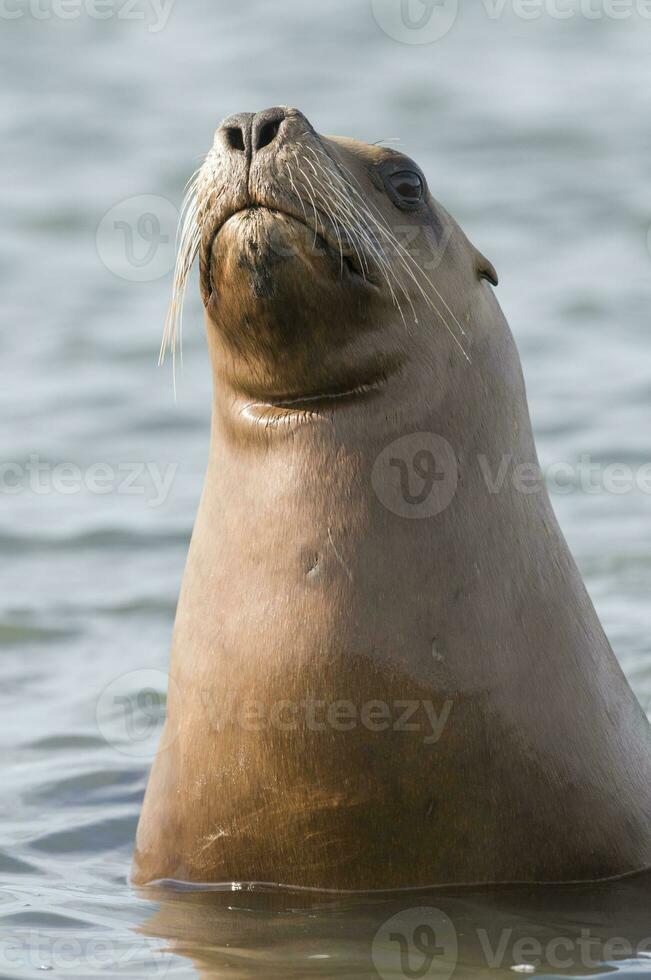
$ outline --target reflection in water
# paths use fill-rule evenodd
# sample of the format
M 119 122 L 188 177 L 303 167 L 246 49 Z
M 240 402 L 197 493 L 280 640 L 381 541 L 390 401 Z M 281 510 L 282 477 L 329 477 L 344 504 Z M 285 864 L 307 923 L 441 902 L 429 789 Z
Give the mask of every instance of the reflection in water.
M 622 975 L 651 976 L 651 873 L 592 886 L 536 887 L 527 886 L 404 893 L 392 896 L 341 896 L 282 890 L 261 886 L 222 891 L 147 889 L 148 896 L 160 903 L 159 909 L 142 928 L 144 935 L 165 939 L 172 953 L 190 958 L 203 977 L 251 978 L 257 975 L 284 980 L 314 977 L 423 978 L 513 977 L 518 974 L 595 976 L 616 970 Z

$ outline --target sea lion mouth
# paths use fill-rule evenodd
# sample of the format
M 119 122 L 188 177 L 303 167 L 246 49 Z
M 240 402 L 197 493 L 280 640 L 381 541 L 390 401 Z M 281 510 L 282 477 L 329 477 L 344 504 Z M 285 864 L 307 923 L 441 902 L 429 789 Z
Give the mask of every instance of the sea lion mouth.
M 333 223 L 318 207 L 314 207 L 314 220 L 310 221 L 307 214 L 286 204 L 269 205 L 260 203 L 249 203 L 243 207 L 234 209 L 220 216 L 220 220 L 212 230 L 206 252 L 211 256 L 221 234 L 234 222 L 241 221 L 245 228 L 248 221 L 260 218 L 272 224 L 275 219 L 284 219 L 305 232 L 299 238 L 300 247 L 306 252 L 315 256 L 327 256 L 337 279 L 342 282 L 351 282 L 357 285 L 379 289 L 379 285 L 359 251 L 346 236 L 345 230 L 340 227 L 333 227 Z M 277 258 L 290 257 L 295 254 L 296 246 L 286 247 L 276 242 L 275 254 Z M 209 296 L 213 291 L 212 266 L 209 260 L 205 265 L 206 280 L 204 288 Z

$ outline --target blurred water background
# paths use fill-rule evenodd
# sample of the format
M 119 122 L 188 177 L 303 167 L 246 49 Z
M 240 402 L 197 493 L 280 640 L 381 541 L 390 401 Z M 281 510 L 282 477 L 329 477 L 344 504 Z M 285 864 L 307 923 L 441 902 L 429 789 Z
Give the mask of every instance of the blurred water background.
M 213 943 L 222 951 L 203 972 L 217 976 L 377 976 L 364 930 L 369 908 L 334 901 L 309 912 L 237 896 L 217 899 L 220 936 L 198 938 L 188 923 L 188 900 L 178 899 L 176 926 L 136 933 L 158 908 L 154 898 L 135 894 L 126 883 L 133 837 L 164 700 L 164 680 L 175 604 L 206 458 L 210 402 L 209 375 L 197 289 L 191 286 L 176 404 L 169 369 L 155 365 L 170 285 L 174 221 L 183 190 L 223 115 L 278 104 L 299 105 L 319 131 L 373 141 L 389 139 L 422 164 L 434 193 L 496 265 L 502 281 L 497 292 L 521 351 L 541 461 L 556 477 L 552 501 L 617 655 L 643 706 L 651 702 L 651 481 L 648 477 L 651 392 L 651 255 L 651 21 L 632 0 L 628 18 L 604 15 L 604 3 L 560 4 L 574 16 L 525 19 L 506 6 L 501 16 L 489 16 L 485 4 L 462 0 L 450 29 L 432 43 L 416 43 L 418 30 L 395 31 L 370 0 L 216 2 L 183 0 L 161 7 L 110 0 L 102 19 L 72 5 L 57 14 L 47 0 L 6 0 L 0 13 L 0 209 L 0 249 L 2 490 L 0 497 L 0 741 L 3 757 L 0 804 L 0 976 L 196 976 L 190 956 Z M 113 695 L 144 688 L 157 693 L 136 706 L 136 738 L 122 738 Z M 624 975 L 644 973 L 644 959 L 618 964 Z M 185 936 L 188 949 L 171 949 L 164 937 Z M 405 976 L 387 962 L 380 976 Z M 596 484 L 580 477 L 592 465 Z

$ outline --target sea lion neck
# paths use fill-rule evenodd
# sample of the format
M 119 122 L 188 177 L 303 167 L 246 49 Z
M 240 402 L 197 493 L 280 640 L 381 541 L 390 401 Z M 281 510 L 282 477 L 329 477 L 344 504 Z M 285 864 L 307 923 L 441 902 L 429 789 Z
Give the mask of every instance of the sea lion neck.
M 411 371 L 405 352 L 388 344 L 358 345 L 347 354 L 337 350 L 330 351 L 319 344 L 318 339 L 307 337 L 302 358 L 287 358 L 274 346 L 262 348 L 256 345 L 247 356 L 224 345 L 221 333 L 209 324 L 212 335 L 209 345 L 213 380 L 213 416 L 225 438 L 243 439 L 248 434 L 255 441 L 260 438 L 255 429 L 265 429 L 269 439 L 308 425 L 327 426 L 346 418 L 350 426 L 366 429 L 376 413 L 381 412 L 383 400 L 391 391 L 397 399 Z

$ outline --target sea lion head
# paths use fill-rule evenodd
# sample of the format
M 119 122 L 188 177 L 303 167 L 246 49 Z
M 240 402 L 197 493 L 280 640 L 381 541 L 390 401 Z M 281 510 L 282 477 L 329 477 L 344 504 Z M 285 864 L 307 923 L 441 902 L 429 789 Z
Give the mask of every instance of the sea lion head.
M 256 114 L 242 113 L 226 118 L 216 131 L 213 145 L 190 186 L 184 214 L 174 296 L 165 338 L 174 346 L 183 293 L 193 256 L 199 253 L 201 286 L 215 380 L 249 418 L 290 419 L 299 412 L 318 417 L 318 411 L 378 393 L 393 378 L 401 375 L 407 391 L 417 382 L 427 364 L 442 383 L 440 365 L 453 359 L 461 364 L 471 360 L 473 310 L 487 301 L 484 280 L 497 284 L 495 271 L 431 194 L 423 171 L 413 160 L 394 149 L 344 138 L 320 136 L 297 108 L 275 107 Z

